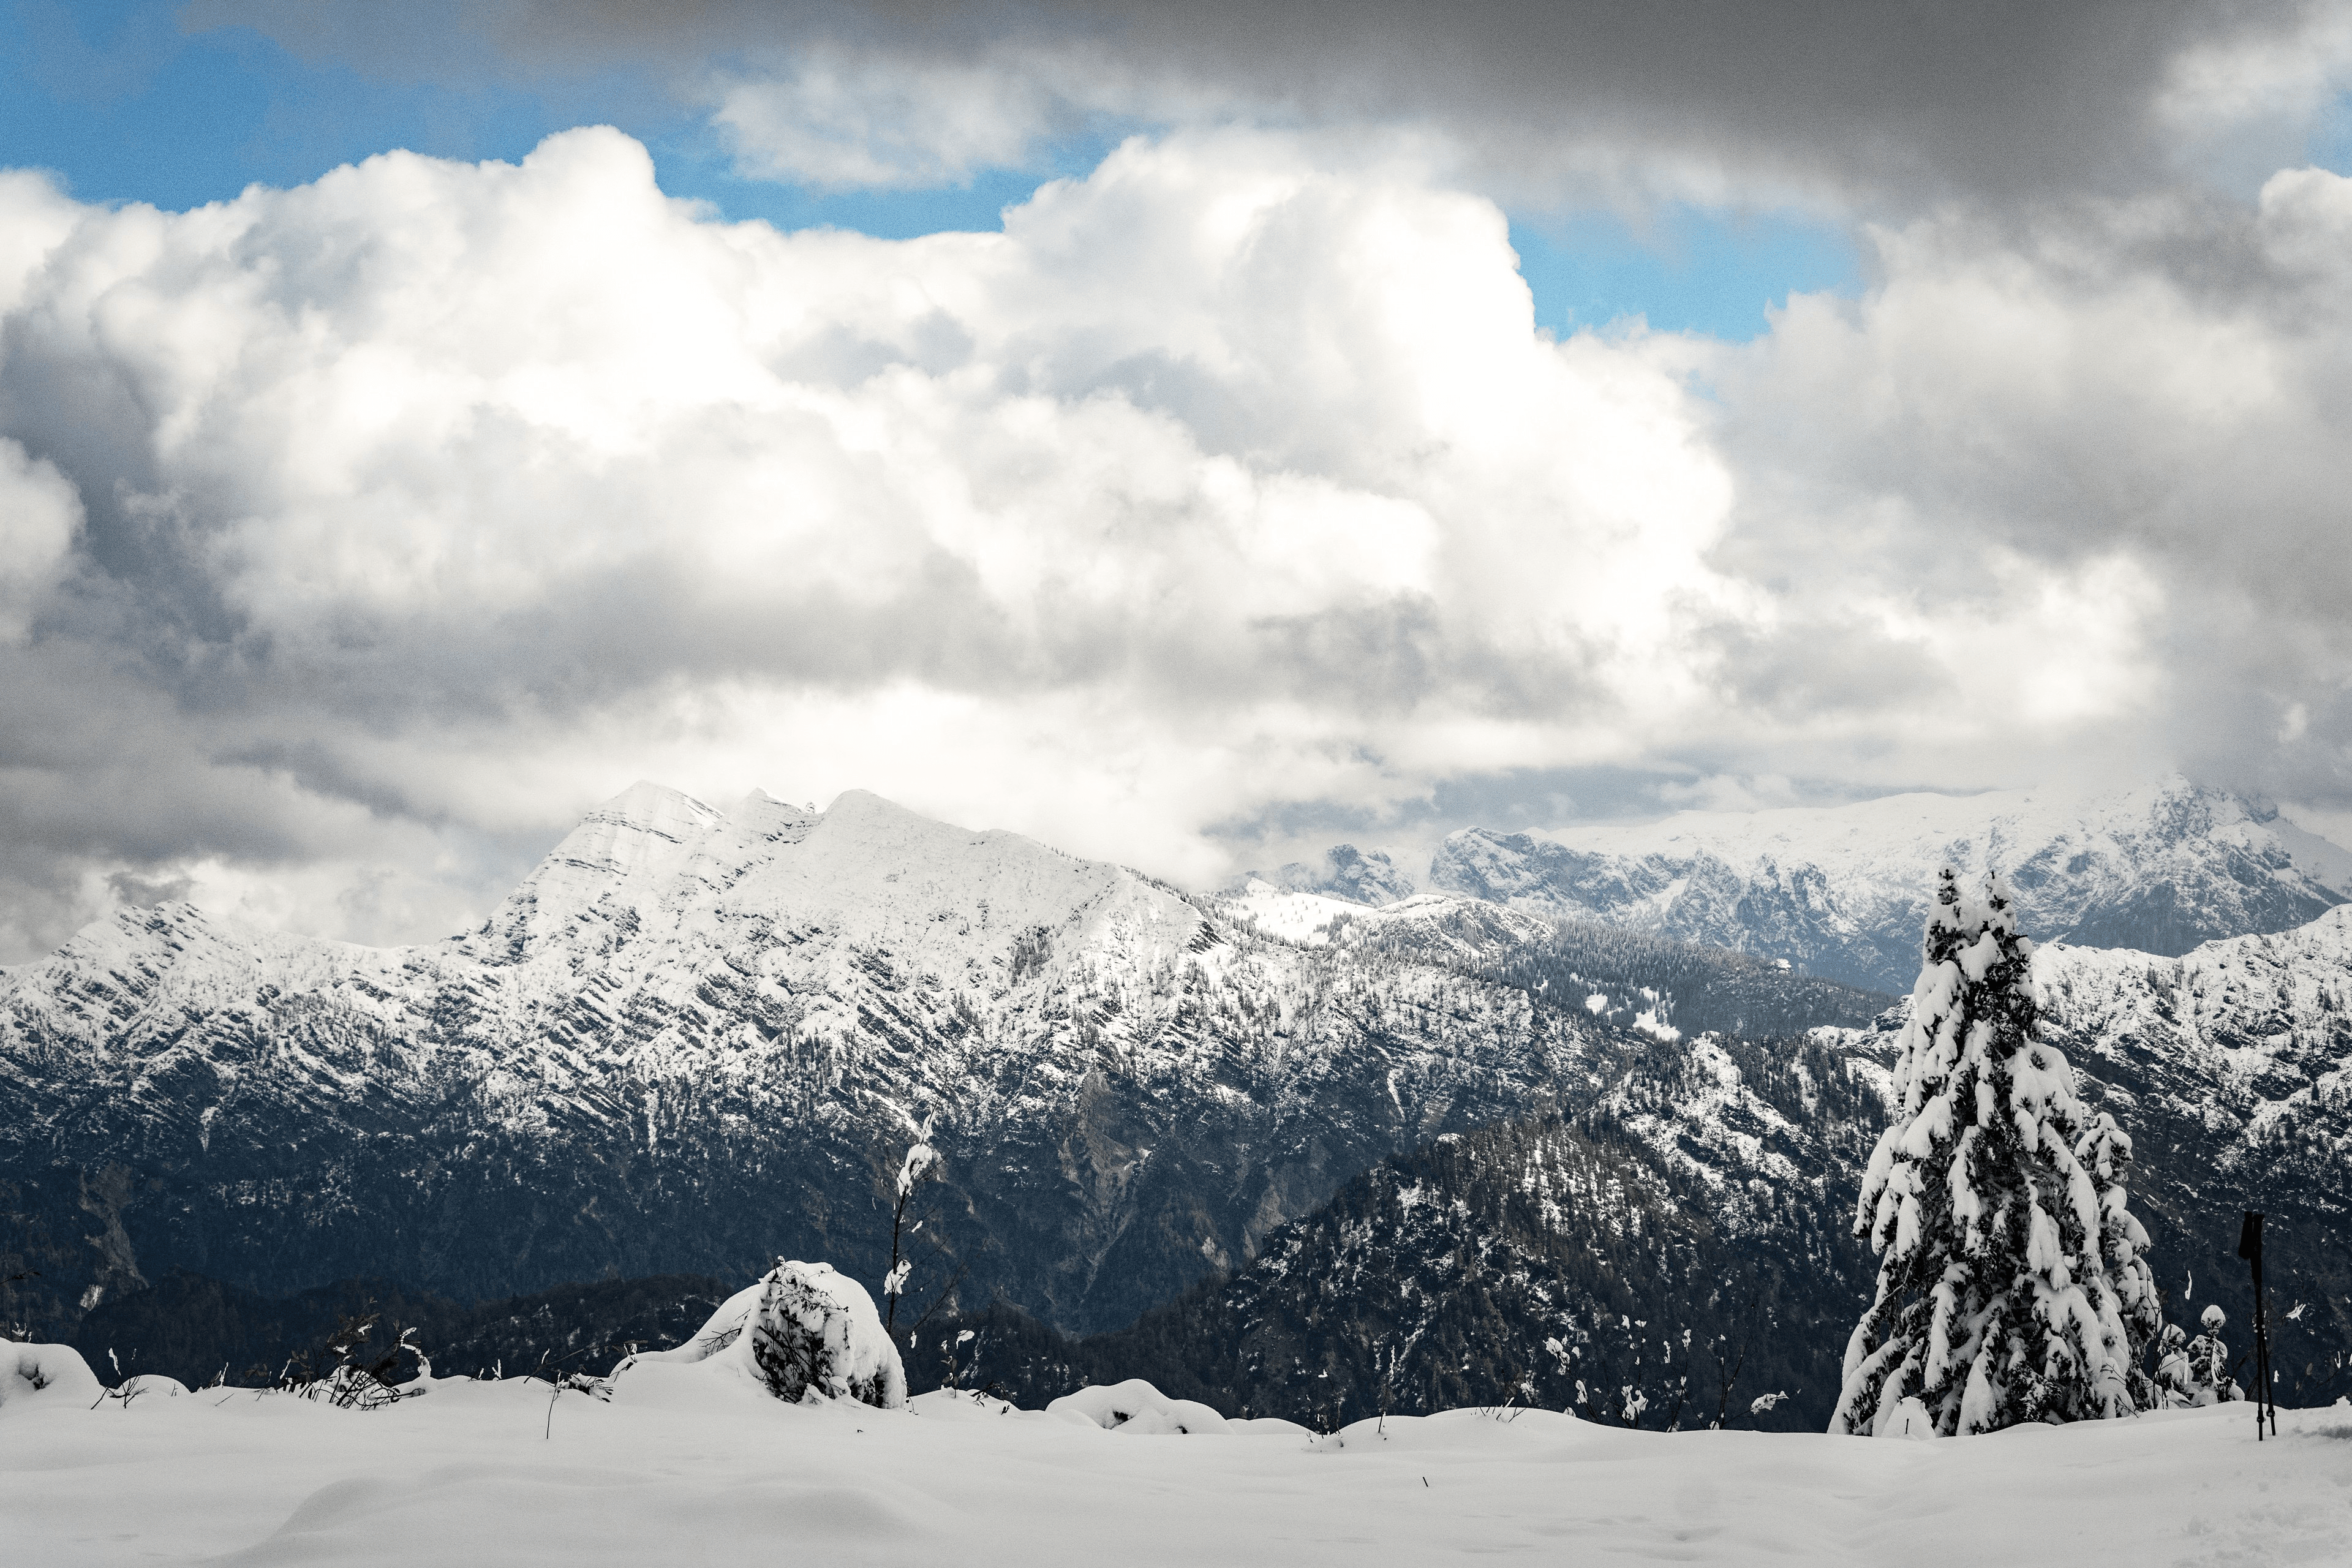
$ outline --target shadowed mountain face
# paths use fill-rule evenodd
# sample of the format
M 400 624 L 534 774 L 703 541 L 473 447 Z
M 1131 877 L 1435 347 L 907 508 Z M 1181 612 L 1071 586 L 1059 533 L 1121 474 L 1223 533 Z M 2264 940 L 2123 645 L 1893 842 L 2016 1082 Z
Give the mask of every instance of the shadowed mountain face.
M 1606 1009 L 1494 964 L 1511 952 L 1559 957 L 1550 923 L 1475 901 L 1431 897 L 1316 921 L 1248 900 L 1192 899 L 1119 867 L 1077 860 L 1012 834 L 968 832 L 852 793 L 818 816 L 753 795 L 727 812 L 644 784 L 593 813 L 479 929 L 435 945 L 377 951 L 230 928 L 184 904 L 122 912 L 0 980 L 0 1187 L 16 1281 L 0 1308 L 51 1327 L 177 1267 L 272 1296 L 349 1277 L 391 1278 L 461 1300 L 509 1296 L 567 1280 L 691 1272 L 738 1278 L 782 1255 L 823 1258 L 874 1281 L 888 1258 L 888 1173 L 926 1118 L 945 1162 L 933 1229 L 967 1266 L 966 1297 L 1005 1296 L 1070 1331 L 1108 1328 L 1252 1255 L 1267 1231 L 1309 1210 L 1380 1158 L 1488 1121 L 1588 1100 L 1644 1037 L 1623 1025 L 1674 1016 L 1673 980 L 1615 977 L 1606 953 L 1579 960 L 1615 998 Z M 1760 1005 L 1747 973 L 1735 1011 Z
M 2175 956 L 2210 940 L 2294 929 L 2352 895 L 2352 855 L 2284 821 L 2270 807 L 2176 778 L 2147 788 L 2089 800 L 2042 792 L 2006 792 L 1970 797 L 1905 795 L 1839 808 L 1682 814 L 1654 825 L 1574 829 L 1549 839 L 1468 828 L 1445 839 L 1431 865 L 1432 887 L 1517 908 L 1643 931 L 1688 943 L 1739 950 L 1867 988 L 1906 993 L 1916 967 L 1918 935 L 1937 868 L 1951 863 L 1971 875 L 1997 869 L 2010 880 L 2027 926 L 2037 937 Z

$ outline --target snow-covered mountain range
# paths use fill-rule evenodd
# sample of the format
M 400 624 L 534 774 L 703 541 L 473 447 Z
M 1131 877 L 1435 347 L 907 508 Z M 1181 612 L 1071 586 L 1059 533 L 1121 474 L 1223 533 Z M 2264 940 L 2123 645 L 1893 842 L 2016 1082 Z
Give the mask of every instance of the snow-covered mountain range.
M 35 1310 L 67 1314 L 177 1265 L 263 1290 L 375 1273 L 471 1299 L 614 1274 L 734 1271 L 789 1251 L 877 1277 L 889 1243 L 884 1173 L 923 1121 L 936 1116 L 954 1211 L 942 1221 L 980 1298 L 999 1289 L 1068 1328 L 1108 1327 L 1250 1253 L 1265 1230 L 1307 1211 L 1380 1156 L 1545 1102 L 1594 1075 L 1637 1037 L 1594 1012 L 1460 970 L 1464 952 L 1542 938 L 1543 921 L 1465 900 L 1418 900 L 1302 942 L 1255 900 L 1193 899 L 1123 868 L 1076 859 L 1013 834 L 967 832 L 853 791 L 819 816 L 753 794 L 727 812 L 643 784 L 591 814 L 478 929 L 443 942 L 381 951 L 232 928 L 185 904 L 117 912 L 46 959 L 0 975 L 0 1178 L 14 1184 L 12 1248 L 39 1272 Z
M 1008 834 L 968 832 L 854 792 L 819 815 L 752 795 L 726 812 L 643 784 L 593 813 L 478 929 L 442 942 L 381 951 L 233 928 L 184 904 L 117 912 L 43 961 L 0 973 L 0 1214 L 8 1316 L 55 1322 L 177 1267 L 272 1293 L 369 1274 L 474 1300 L 583 1279 L 690 1270 L 731 1278 L 785 1252 L 877 1279 L 887 1249 L 887 1173 L 926 1118 L 945 1160 L 938 1226 L 967 1267 L 964 1302 L 1003 1295 L 1069 1331 L 1115 1328 L 1219 1270 L 1251 1272 L 1284 1226 L 1308 1224 L 1344 1184 L 1444 1136 L 1528 1119 L 1604 1119 L 1658 1173 L 1643 1200 L 1664 1212 L 1703 1206 L 1708 1234 L 1794 1260 L 1847 1310 L 1848 1282 L 1819 1263 L 1876 1127 L 1891 1035 L 1861 1026 L 1883 1002 L 1762 961 L 1545 917 L 1542 903 L 1423 893 L 1378 905 L 1259 882 L 1202 897 Z M 2237 1204 L 2268 1205 L 2309 1251 L 2304 1268 L 2341 1298 L 2352 1092 L 2352 909 L 2336 908 L 2287 932 L 2230 937 L 2177 957 L 2050 945 L 2040 963 L 2054 1034 L 2141 1142 L 2151 1232 L 2202 1281 L 2235 1237 L 2208 1236 Z M 1297 1281 L 1257 1297 L 1286 1321 L 1322 1321 Z M 1563 1229 L 1559 1258 L 1591 1252 Z M 1547 1224 L 1587 1224 L 1563 1201 Z
M 985 1320 L 974 1377 L 1043 1394 L 1077 1370 L 1137 1369 L 1195 1399 L 1312 1422 L 1519 1399 L 1601 1419 L 1702 1425 L 1766 1392 L 1790 1396 L 1757 1425 L 1820 1431 L 1834 1397 L 1846 1335 L 1874 1284 L 1874 1263 L 1849 1230 L 1862 1168 L 1885 1123 L 1901 1007 L 1873 1026 L 1760 1042 L 1714 1036 L 1649 1043 L 1571 1118 L 1542 1116 L 1496 1125 L 1381 1162 L 1318 1211 L 1268 1235 L 1251 1266 L 1153 1313 L 1130 1331 L 1055 1352 Z M 2242 1351 L 2252 1312 L 2247 1269 L 2233 1254 L 2242 1209 L 2265 1210 L 2280 1401 L 2325 1405 L 2352 1383 L 2352 915 L 2346 906 L 2293 931 L 2215 942 L 2178 958 L 2052 945 L 2034 963 L 2047 1039 L 2071 1058 L 2088 1101 L 2116 1115 L 2137 1142 L 2131 1192 L 2172 1322 L 2193 1326 L 2206 1305 L 2222 1305 Z
M 2092 796 L 2041 789 L 1968 795 L 1900 795 L 1839 807 L 1682 813 L 1652 824 L 1586 826 L 1540 837 L 1470 828 L 1450 835 L 1433 855 L 1424 887 L 1777 959 L 1860 986 L 1905 992 L 1917 964 L 1917 935 L 1938 867 L 1953 863 L 1972 875 L 1997 869 L 2008 878 L 2035 937 L 2176 955 L 2213 938 L 2289 929 L 2352 897 L 2352 852 L 2294 825 L 2266 804 L 2174 776 L 2132 791 Z M 1404 885 L 1387 857 L 1342 845 L 1317 862 L 1286 867 L 1265 879 L 1288 888 L 1375 902 L 1400 896 Z

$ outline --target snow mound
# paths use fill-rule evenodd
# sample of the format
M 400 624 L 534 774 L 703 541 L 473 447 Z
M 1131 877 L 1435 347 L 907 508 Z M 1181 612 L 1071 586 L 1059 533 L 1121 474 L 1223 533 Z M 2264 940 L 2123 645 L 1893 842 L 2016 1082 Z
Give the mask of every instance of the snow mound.
M 178 1380 L 163 1374 L 141 1373 L 128 1379 L 115 1390 L 118 1397 L 127 1399 L 144 1394 L 159 1398 L 171 1398 L 187 1394 L 192 1391 Z
M 54 1405 L 78 1400 L 85 1406 L 96 1403 L 104 1389 L 78 1350 L 60 1344 L 0 1342 L 0 1408 L 37 1401 Z
M 1936 1439 L 1938 1436 L 1934 1417 L 1919 1397 L 1910 1396 L 1897 1401 L 1874 1431 L 1873 1436 L 1884 1439 L 1923 1441 Z
M 1143 1435 L 1226 1433 L 1233 1426 L 1213 1408 L 1198 1402 L 1168 1398 L 1145 1379 L 1129 1379 L 1113 1385 L 1089 1385 L 1049 1403 L 1046 1413 L 1065 1419 L 1097 1426 L 1108 1430 Z
M 861 1285 L 824 1263 L 782 1259 L 761 1280 L 724 1301 L 696 1333 L 671 1350 L 637 1353 L 623 1363 L 613 1373 L 616 1386 L 634 1371 L 650 1364 L 705 1366 L 717 1375 L 736 1374 L 790 1404 L 849 1399 L 880 1408 L 901 1408 L 908 1403 L 903 1368 L 870 1296 Z

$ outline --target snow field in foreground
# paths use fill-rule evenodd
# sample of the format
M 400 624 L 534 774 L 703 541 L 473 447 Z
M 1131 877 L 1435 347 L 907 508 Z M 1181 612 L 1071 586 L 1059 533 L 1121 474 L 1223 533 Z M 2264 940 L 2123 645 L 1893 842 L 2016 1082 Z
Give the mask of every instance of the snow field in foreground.
M 1105 1430 L 1082 1415 L 1014 1412 L 935 1394 L 895 1413 L 849 1405 L 784 1406 L 749 1387 L 659 1373 L 607 1405 L 567 1393 L 550 1413 L 545 1384 L 439 1381 L 425 1396 L 371 1414 L 226 1389 L 118 1405 L 26 1398 L 0 1411 L 0 1559 L 13 1564 L 457 1564 L 941 1563 L 1425 1563 L 1511 1552 L 1545 1561 L 2051 1565 L 2352 1562 L 2352 1408 L 2281 1414 L 2279 1441 L 2257 1446 L 2244 1405 L 1932 1443 L 1755 1433 L 1629 1433 L 1538 1410 L 1500 1422 L 1473 1410 L 1358 1425 L 1321 1440 L 1275 1423 L 1181 1436 Z

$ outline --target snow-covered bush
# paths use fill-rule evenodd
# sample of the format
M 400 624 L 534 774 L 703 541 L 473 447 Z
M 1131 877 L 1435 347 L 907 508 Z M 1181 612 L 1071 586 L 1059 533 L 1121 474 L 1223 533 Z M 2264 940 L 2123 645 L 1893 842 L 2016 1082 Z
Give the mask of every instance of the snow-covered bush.
M 373 1411 L 427 1393 L 431 1363 L 411 1342 L 415 1331 L 410 1328 L 372 1352 L 367 1343 L 382 1315 L 372 1311 L 341 1314 L 320 1345 L 289 1359 L 275 1384 L 278 1391 L 342 1408 Z M 419 1380 L 404 1386 L 394 1386 L 404 1358 L 415 1358 L 420 1371 Z
M 2237 1400 L 2243 1395 L 2231 1375 L 2231 1365 L 2220 1332 L 2226 1323 L 2226 1313 L 2217 1305 L 2209 1305 L 2200 1318 L 2204 1332 L 2190 1342 L 2180 1326 L 2168 1324 L 2163 1329 L 2155 1381 L 2163 1403 L 2176 1406 L 2201 1406 Z
M 2242 1399 L 2242 1393 L 2231 1375 L 2231 1363 L 2220 1332 L 2226 1324 L 2226 1313 L 2217 1305 L 2208 1305 L 2200 1318 L 2204 1332 L 2187 1344 L 2186 1356 L 2190 1403 L 2200 1406 Z
M 38 1400 L 58 1403 L 75 1401 L 86 1406 L 97 1402 L 104 1389 L 79 1352 L 67 1345 L 0 1341 L 0 1408 Z
M 935 1112 L 920 1124 L 917 1135 L 904 1153 L 896 1177 L 891 1239 L 891 1259 L 884 1279 L 885 1330 L 895 1329 L 895 1310 L 914 1268 L 914 1260 L 903 1249 L 908 1235 L 906 1223 L 919 1186 L 926 1178 L 936 1180 L 940 1173 L 939 1155 L 929 1142 L 936 1119 Z
M 1894 1078 L 1898 1113 L 1879 1141 L 1864 1177 L 1855 1225 L 1882 1258 L 1875 1296 L 1851 1336 L 1832 1432 L 1871 1434 L 1907 1398 L 1920 1399 L 1940 1434 L 1987 1432 L 2030 1421 L 2061 1422 L 2132 1414 L 2155 1398 L 2137 1360 L 2160 1322 L 2143 1229 L 2128 1210 L 2126 1182 L 2132 1144 L 2109 1115 L 2090 1113 L 2076 1098 L 2073 1070 L 2058 1050 L 2037 1038 L 2038 1012 L 2029 972 L 2032 943 L 2017 932 L 2014 908 L 1996 878 L 1971 898 L 1945 868 L 1924 938 L 1924 960 Z
M 2167 1324 L 2162 1331 L 2158 1352 L 2158 1363 L 2153 1380 L 2160 1399 L 2166 1404 L 2176 1406 L 2192 1404 L 2193 1381 L 2186 1348 L 2186 1334 L 2177 1324 Z
M 696 1334 L 671 1351 L 640 1352 L 624 1361 L 612 1374 L 615 1384 L 642 1363 L 712 1363 L 741 1373 L 778 1399 L 793 1402 L 848 1398 L 884 1409 L 906 1405 L 906 1382 L 898 1355 L 866 1289 L 824 1263 L 780 1259 L 774 1268 L 755 1284 L 723 1302 Z

